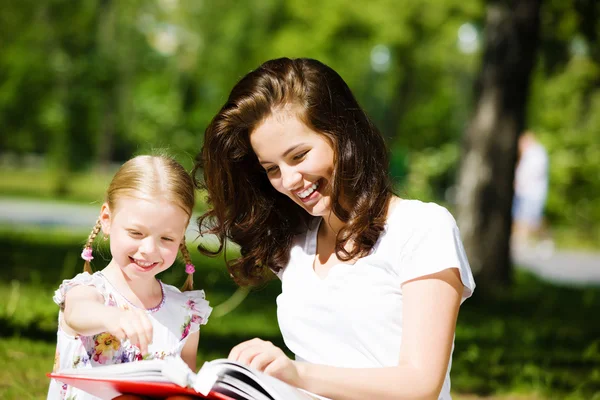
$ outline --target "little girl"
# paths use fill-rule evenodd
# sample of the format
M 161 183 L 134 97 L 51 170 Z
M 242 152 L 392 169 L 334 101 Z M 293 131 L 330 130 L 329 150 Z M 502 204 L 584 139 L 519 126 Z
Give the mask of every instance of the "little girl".
M 102 365 L 123 363 L 179 355 L 195 371 L 200 324 L 205 324 L 212 310 L 202 290 L 192 290 L 194 268 L 187 250 L 184 236 L 194 207 L 194 186 L 192 178 L 178 162 L 164 156 L 138 156 L 125 163 L 115 175 L 107 190 L 106 201 L 101 208 L 99 217 L 83 249 L 82 257 L 85 261 L 84 272 L 62 282 L 53 299 L 60 306 L 54 371 L 66 368 L 91 368 Z M 111 261 L 104 270 L 92 273 L 90 266 L 93 241 L 101 230 L 105 241 L 110 238 Z M 182 291 L 157 279 L 155 275 L 168 269 L 175 261 L 179 250 L 183 255 L 187 277 Z M 52 379 L 47 399 L 89 399 L 95 397 Z

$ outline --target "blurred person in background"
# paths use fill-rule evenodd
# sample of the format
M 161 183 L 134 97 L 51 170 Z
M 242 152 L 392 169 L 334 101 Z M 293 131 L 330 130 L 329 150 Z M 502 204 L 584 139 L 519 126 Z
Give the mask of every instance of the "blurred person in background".
M 531 242 L 541 239 L 543 232 L 543 214 L 548 192 L 549 160 L 546 149 L 537 139 L 532 131 L 525 131 L 520 137 L 518 143 L 518 159 L 515 172 L 513 208 L 513 226 L 512 235 L 514 245 L 526 245 Z

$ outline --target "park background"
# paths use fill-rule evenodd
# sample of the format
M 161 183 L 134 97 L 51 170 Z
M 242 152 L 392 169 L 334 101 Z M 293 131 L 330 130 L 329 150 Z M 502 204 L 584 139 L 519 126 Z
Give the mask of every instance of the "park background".
M 483 94 L 492 89 L 509 94 L 497 104 L 500 121 L 515 120 L 513 131 L 497 133 L 510 138 L 504 162 L 514 160 L 517 130 L 532 129 L 548 151 L 550 158 L 550 189 L 545 213 L 555 253 L 570 252 L 600 261 L 600 44 L 600 7 L 595 0 L 498 1 L 432 0 L 417 1 L 271 0 L 249 1 L 163 0 L 80 0 L 25 0 L 18 2 L 2 0 L 0 11 L 0 241 L 3 263 L 0 273 L 0 379 L 0 399 L 44 398 L 54 355 L 57 309 L 50 298 L 61 280 L 75 275 L 83 265 L 78 255 L 94 221 L 94 209 L 99 209 L 106 186 L 118 166 L 133 155 L 166 150 L 190 170 L 202 142 L 204 129 L 239 78 L 268 59 L 282 56 L 318 58 L 338 71 L 386 137 L 391 151 L 391 175 L 402 197 L 440 202 L 458 214 L 461 182 L 469 171 L 461 171 L 468 135 L 478 135 L 473 123 Z M 600 399 L 600 281 L 547 280 L 499 256 L 494 270 L 481 266 L 481 289 L 463 305 L 458 322 L 452 372 L 453 394 L 459 399 Z M 256 335 L 282 345 L 275 316 L 276 281 L 247 293 L 237 290 L 227 274 L 222 257 L 211 259 L 200 256 L 189 242 L 197 267 L 196 281 L 217 309 L 202 333 L 198 361 L 226 356 L 230 347 Z M 468 243 L 468 251 L 503 249 L 509 237 L 504 234 Z M 482 217 L 506 208 L 513 192 L 505 190 L 497 201 L 478 210 Z M 178 285 L 184 280 L 180 263 L 164 274 L 163 280 Z M 105 246 L 98 253 L 96 270 L 109 260 Z M 490 84 L 490 67 L 509 71 Z M 490 185 L 512 178 L 513 171 L 493 176 Z M 577 261 L 568 258 L 557 267 L 568 273 Z M 196 212 L 206 209 L 200 192 Z M 553 256 L 544 253 L 540 267 Z M 76 222 L 66 222 L 68 216 L 80 216 Z M 63 220 L 56 217 L 71 209 Z

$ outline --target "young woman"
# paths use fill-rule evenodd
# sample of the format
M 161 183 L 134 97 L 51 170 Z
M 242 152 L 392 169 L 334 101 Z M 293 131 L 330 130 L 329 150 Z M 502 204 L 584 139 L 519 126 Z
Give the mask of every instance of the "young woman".
M 384 140 L 355 99 L 345 82 L 335 71 L 315 59 L 282 59 L 270 60 L 241 79 L 207 129 L 196 169 L 203 169 L 210 210 L 200 220 L 201 231 L 215 233 L 222 241 L 219 250 L 200 249 L 206 253 L 220 253 L 229 239 L 241 246 L 241 256 L 227 266 L 239 285 L 258 283 L 274 271 L 282 282 L 282 292 L 277 299 L 279 325 L 286 344 L 295 355 L 294 362 L 272 344 L 255 338 L 231 349 L 230 357 L 316 394 L 335 399 L 449 399 L 451 357 L 459 305 L 472 294 L 475 285 L 454 218 L 440 205 L 395 197 L 388 179 L 388 155 Z

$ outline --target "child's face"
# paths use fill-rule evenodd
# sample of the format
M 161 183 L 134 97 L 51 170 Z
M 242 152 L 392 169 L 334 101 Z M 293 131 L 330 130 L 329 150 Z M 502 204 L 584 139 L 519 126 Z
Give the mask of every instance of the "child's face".
M 270 182 L 275 189 L 290 198 L 313 216 L 325 216 L 329 214 L 331 209 L 331 180 L 334 169 L 334 151 L 327 138 L 309 128 L 290 110 L 283 110 L 275 112 L 263 122 L 251 133 L 250 138 L 251 145 L 259 161 L 266 172 Z
M 101 218 L 104 233 L 110 235 L 110 247 L 113 263 L 120 267 L 124 274 L 130 279 L 143 278 L 153 278 L 157 274 L 167 269 L 174 263 L 189 220 L 188 214 L 177 205 L 167 201 L 152 201 L 129 197 L 124 197 L 117 200 L 116 209 L 110 210 L 107 204 L 102 205 Z

